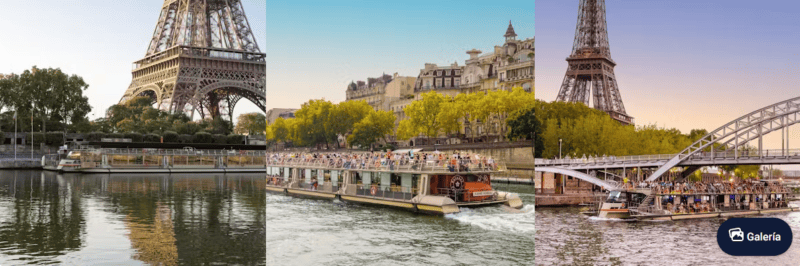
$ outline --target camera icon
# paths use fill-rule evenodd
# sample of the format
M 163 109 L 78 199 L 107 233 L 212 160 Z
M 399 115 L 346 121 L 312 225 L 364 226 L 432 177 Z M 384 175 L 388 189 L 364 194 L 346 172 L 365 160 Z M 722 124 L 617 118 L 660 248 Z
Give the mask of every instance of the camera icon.
M 742 242 L 744 239 L 744 234 L 740 227 L 739 229 L 738 227 L 736 228 L 729 229 L 729 236 L 733 242 Z

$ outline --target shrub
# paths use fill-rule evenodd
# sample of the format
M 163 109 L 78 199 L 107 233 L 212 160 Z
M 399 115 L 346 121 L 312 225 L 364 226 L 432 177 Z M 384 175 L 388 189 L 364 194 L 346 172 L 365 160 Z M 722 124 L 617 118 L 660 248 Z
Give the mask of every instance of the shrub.
M 193 138 L 192 135 L 186 134 L 182 134 L 178 136 L 178 142 L 181 143 L 192 143 Z
M 143 140 L 143 135 L 139 133 L 133 132 L 123 134 L 124 138 L 128 138 L 132 140 L 132 142 L 142 142 Z
M 244 136 L 242 135 L 235 134 L 231 134 L 227 136 L 227 144 L 244 144 Z
M 96 142 L 101 141 L 102 138 L 104 138 L 106 134 L 102 132 L 92 132 L 87 135 L 87 140 Z
M 165 131 L 163 135 L 165 144 L 166 143 L 175 143 L 179 142 L 178 134 L 176 132 L 172 131 Z
M 143 140 L 144 142 L 157 143 L 161 142 L 161 136 L 154 134 L 147 134 L 143 136 Z
M 201 131 L 194 134 L 193 141 L 191 142 L 196 143 L 213 143 L 214 141 L 213 137 L 210 133 L 204 132 Z
M 218 134 L 214 134 L 212 135 L 213 141 L 213 143 L 218 144 L 225 144 L 227 143 L 227 139 L 226 135 Z
M 56 132 L 49 132 L 45 134 L 45 141 L 46 145 L 53 146 L 59 146 L 64 144 L 64 133 L 59 131 L 54 131 Z
M 40 145 L 40 144 L 45 142 L 45 134 L 40 132 L 35 132 L 31 134 L 28 135 L 31 137 L 28 142 L 29 145 L 33 140 L 33 144 L 36 145 Z

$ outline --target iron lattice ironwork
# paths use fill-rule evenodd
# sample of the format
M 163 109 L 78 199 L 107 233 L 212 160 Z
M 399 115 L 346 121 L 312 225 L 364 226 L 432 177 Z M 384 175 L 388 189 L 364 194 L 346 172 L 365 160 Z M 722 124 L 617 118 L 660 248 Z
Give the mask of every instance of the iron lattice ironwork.
M 614 72 L 615 63 L 611 58 L 606 25 L 604 0 L 581 0 L 574 42 L 571 55 L 567 58 L 568 68 L 556 100 L 568 102 L 580 102 L 589 106 L 589 97 L 593 97 L 593 107 L 606 112 L 614 119 L 624 124 L 633 124 L 633 118 L 627 115 L 617 84 Z
M 238 101 L 245 97 L 266 113 L 266 69 L 265 54 L 261 53 L 251 30 L 240 0 L 165 0 L 152 38 L 144 58 L 133 63 L 133 81 L 119 102 L 123 103 L 137 96 L 147 96 L 154 99 L 158 108 L 175 113 L 183 112 L 192 117 L 197 112 L 201 118 L 225 116 L 232 120 L 233 110 Z

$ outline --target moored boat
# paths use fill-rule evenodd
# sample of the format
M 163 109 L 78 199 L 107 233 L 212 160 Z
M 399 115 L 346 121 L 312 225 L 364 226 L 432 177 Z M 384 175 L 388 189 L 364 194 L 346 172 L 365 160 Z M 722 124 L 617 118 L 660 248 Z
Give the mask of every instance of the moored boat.
M 777 181 L 745 181 L 743 182 L 719 182 L 655 183 L 647 184 L 643 187 L 627 187 L 611 189 L 608 196 L 605 200 L 596 203 L 593 209 L 583 213 L 602 218 L 612 218 L 646 220 L 674 220 L 746 216 L 796 211 L 800 210 L 797 206 L 789 205 L 790 190 Z
M 192 148 L 176 149 L 157 149 L 153 148 L 137 149 L 127 149 L 83 147 L 73 150 L 59 150 L 59 154 L 49 154 L 42 157 L 42 166 L 44 170 L 78 173 L 245 173 L 249 172 L 256 173 L 262 173 L 266 170 L 265 161 L 266 151 L 211 150 L 197 150 Z
M 267 170 L 267 190 L 295 196 L 328 199 L 337 199 L 350 202 L 394 207 L 416 212 L 435 214 L 459 213 L 459 207 L 478 207 L 501 204 L 520 209 L 523 204 L 516 194 L 493 190 L 491 183 L 492 175 L 504 169 L 489 158 L 475 154 L 465 155 L 453 154 L 408 152 L 400 151 L 392 153 L 319 153 L 315 154 L 295 153 L 277 153 L 268 155 Z

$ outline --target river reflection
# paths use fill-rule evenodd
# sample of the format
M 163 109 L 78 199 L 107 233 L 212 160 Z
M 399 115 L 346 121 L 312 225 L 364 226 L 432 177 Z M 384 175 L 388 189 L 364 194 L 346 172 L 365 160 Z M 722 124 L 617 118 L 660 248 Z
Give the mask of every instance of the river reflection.
M 157 264 L 166 265 L 189 264 L 265 264 L 265 224 L 266 206 L 263 174 L 174 174 L 170 175 L 150 174 L 76 175 L 37 171 L 0 171 L 0 265 L 31 263 L 84 265 L 95 264 Z
M 537 208 L 536 213 L 536 265 L 543 265 L 714 265 L 797 265 L 800 260 L 800 238 L 794 236 L 791 248 L 782 255 L 771 257 L 730 256 L 719 248 L 716 238 L 717 230 L 725 220 L 720 218 L 677 221 L 643 222 L 627 222 L 611 219 L 606 220 L 593 218 L 580 214 L 581 208 L 571 207 L 567 208 Z M 795 234 L 800 231 L 800 212 L 786 213 L 761 216 L 755 217 L 775 217 L 787 222 Z

